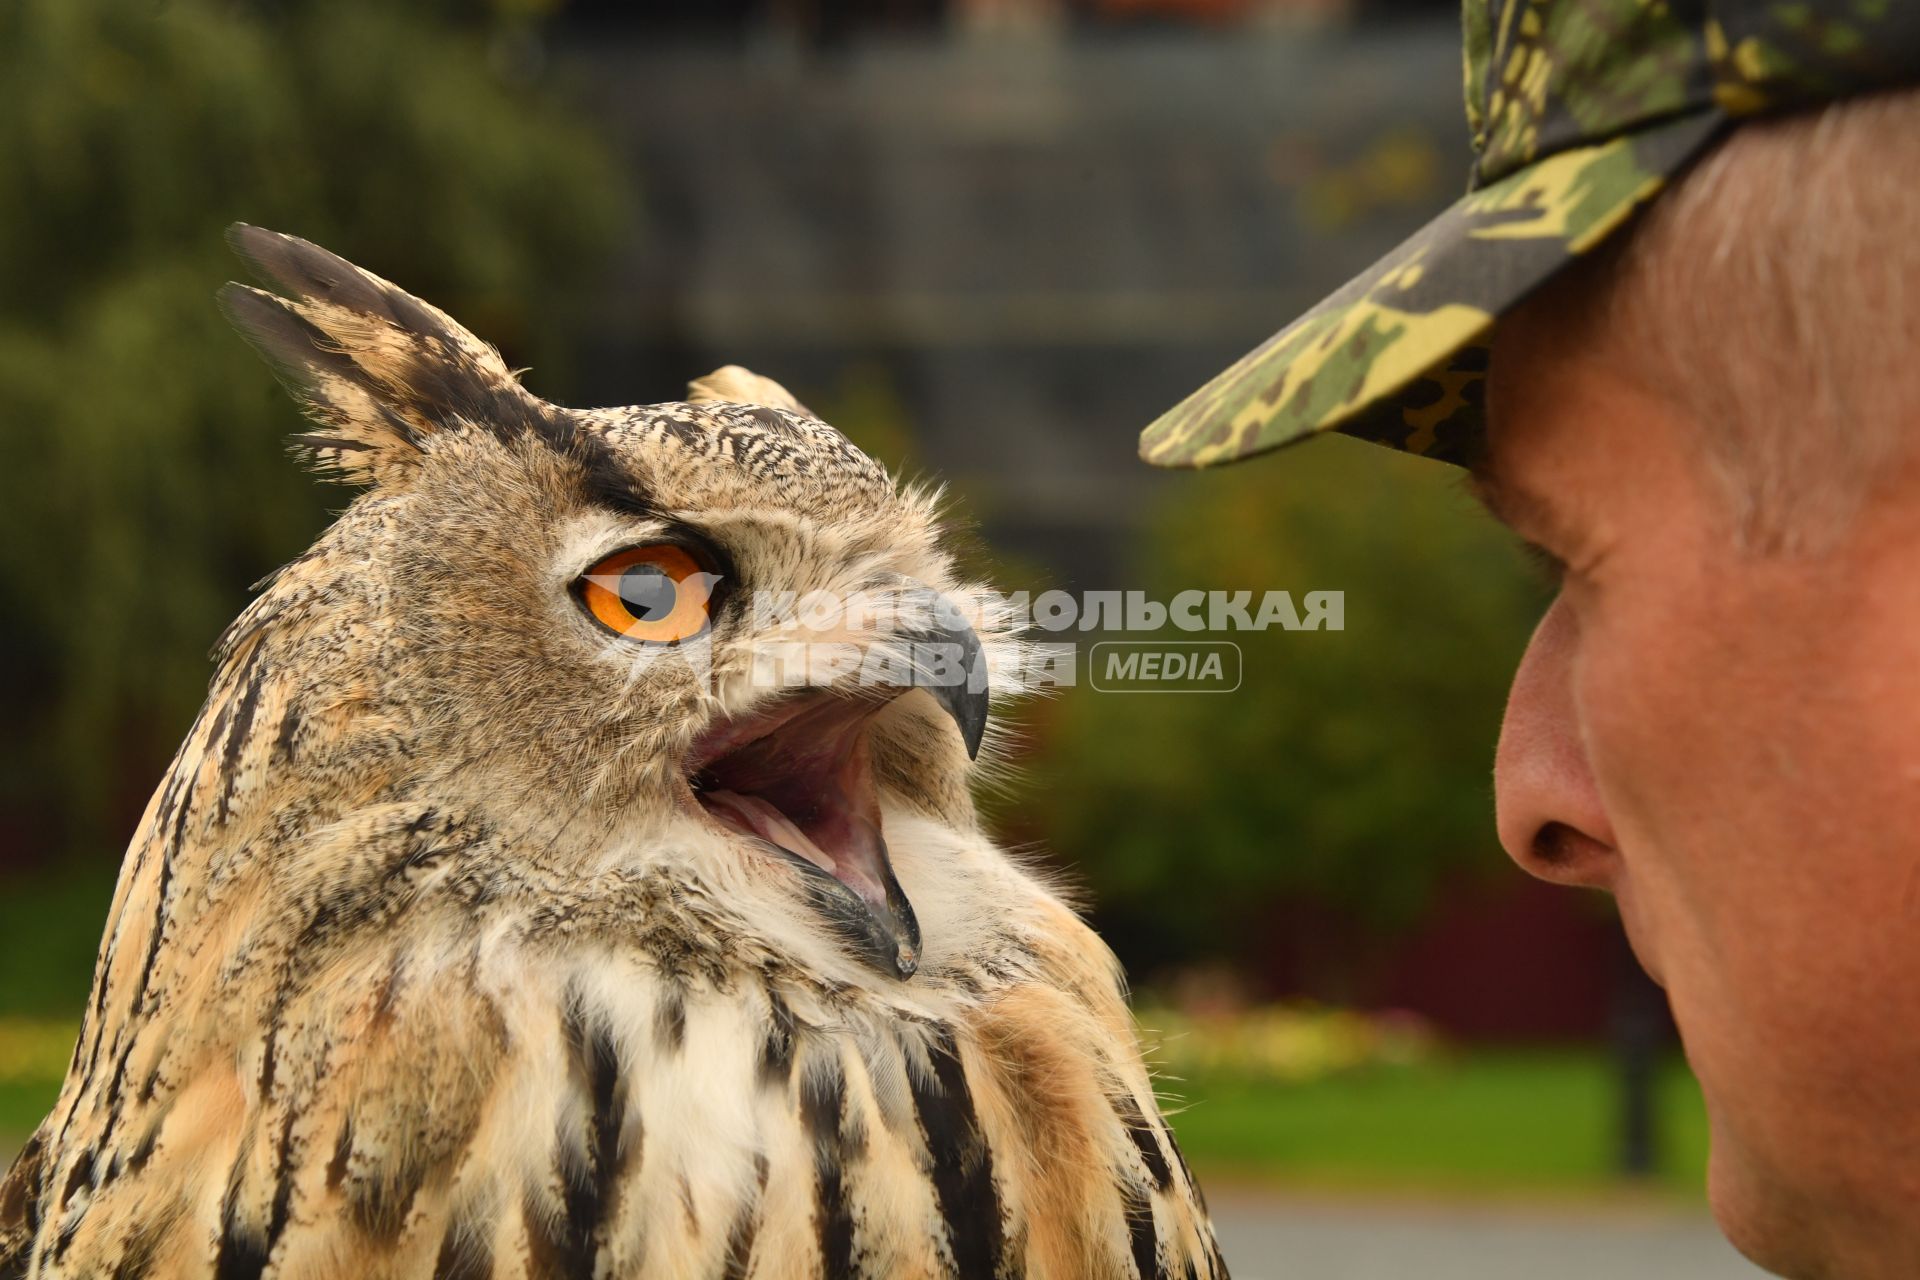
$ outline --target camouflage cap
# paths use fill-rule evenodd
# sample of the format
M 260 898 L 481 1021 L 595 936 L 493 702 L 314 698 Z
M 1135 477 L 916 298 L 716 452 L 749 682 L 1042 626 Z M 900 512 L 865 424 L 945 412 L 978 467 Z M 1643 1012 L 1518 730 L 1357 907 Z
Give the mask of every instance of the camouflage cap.
M 1331 429 L 1452 463 L 1467 460 L 1478 438 L 1488 338 L 1495 318 L 1622 225 L 1734 121 L 1920 80 L 1920 4 L 1910 0 L 1464 0 L 1465 104 L 1476 158 L 1467 195 L 1372 267 L 1146 428 L 1140 456 L 1159 466 L 1201 467 L 1232 461 Z

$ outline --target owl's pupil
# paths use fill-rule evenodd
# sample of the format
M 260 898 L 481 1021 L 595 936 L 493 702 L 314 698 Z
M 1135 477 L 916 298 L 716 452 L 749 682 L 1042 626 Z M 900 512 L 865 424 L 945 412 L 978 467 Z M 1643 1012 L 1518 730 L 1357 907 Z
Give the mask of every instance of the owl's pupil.
M 678 585 L 658 565 L 642 564 L 627 568 L 620 576 L 617 593 L 623 605 L 638 622 L 655 622 L 665 618 L 673 611 Z

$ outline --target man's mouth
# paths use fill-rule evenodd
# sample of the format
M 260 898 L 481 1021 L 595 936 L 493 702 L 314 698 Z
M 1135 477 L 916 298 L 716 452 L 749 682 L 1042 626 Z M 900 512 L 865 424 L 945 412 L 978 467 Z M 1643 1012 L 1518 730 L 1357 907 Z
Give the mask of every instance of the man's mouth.
M 895 875 L 884 839 L 869 739 L 871 721 L 906 688 L 868 689 L 850 693 L 808 688 L 753 716 L 721 723 L 696 743 L 690 772 L 694 796 L 707 813 L 728 829 L 758 841 L 800 871 L 813 905 L 854 954 L 894 977 L 909 978 L 920 966 L 921 936 L 914 912 Z M 977 754 L 986 714 L 985 681 L 977 678 L 969 686 L 922 686 L 953 719 L 971 755 Z

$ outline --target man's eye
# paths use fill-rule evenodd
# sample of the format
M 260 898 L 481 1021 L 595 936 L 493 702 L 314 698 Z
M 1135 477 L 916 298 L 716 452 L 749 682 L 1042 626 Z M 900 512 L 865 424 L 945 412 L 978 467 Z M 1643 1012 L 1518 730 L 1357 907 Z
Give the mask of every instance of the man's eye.
M 717 576 L 705 571 L 686 548 L 676 544 L 662 543 L 616 551 L 594 564 L 575 583 L 579 600 L 595 620 L 626 638 L 649 643 L 675 644 L 699 635 L 708 627 L 712 588 Z
M 1567 573 L 1567 565 L 1565 561 L 1537 543 L 1521 540 L 1521 548 L 1536 573 L 1548 584 L 1557 588 L 1563 583 Z

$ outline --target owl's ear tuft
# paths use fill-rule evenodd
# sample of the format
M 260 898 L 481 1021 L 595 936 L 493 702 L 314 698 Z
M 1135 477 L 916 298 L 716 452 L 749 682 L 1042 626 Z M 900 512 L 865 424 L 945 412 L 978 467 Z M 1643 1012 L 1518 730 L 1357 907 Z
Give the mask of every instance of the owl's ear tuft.
M 322 469 L 354 483 L 393 483 L 416 466 L 435 433 L 479 428 L 498 434 L 518 431 L 541 415 L 544 405 L 521 387 L 497 352 L 436 308 L 305 240 L 237 223 L 228 232 L 229 243 L 266 280 L 290 296 L 229 282 L 218 294 L 223 313 L 272 366 L 321 430 L 292 439 Z
M 689 403 L 728 402 L 779 408 L 810 416 L 815 416 L 779 383 L 737 365 L 727 365 L 689 383 Z

